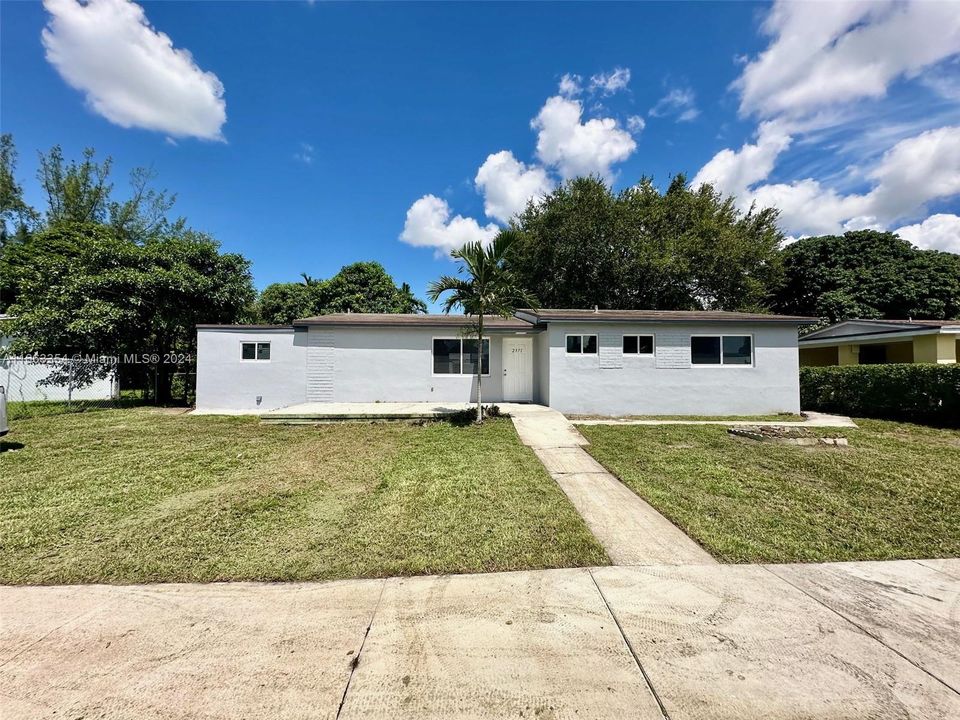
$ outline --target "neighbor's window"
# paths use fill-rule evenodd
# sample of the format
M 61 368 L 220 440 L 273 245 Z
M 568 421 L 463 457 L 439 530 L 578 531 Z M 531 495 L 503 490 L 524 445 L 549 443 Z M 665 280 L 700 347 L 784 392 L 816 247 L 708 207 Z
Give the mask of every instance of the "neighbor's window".
M 244 360 L 270 360 L 270 342 L 245 342 L 241 344 L 241 358 Z
M 597 335 L 566 335 L 566 352 L 569 354 L 596 354 L 598 344 L 597 339 Z
M 482 356 L 478 352 L 478 343 L 476 339 L 442 338 L 435 338 L 433 342 L 433 374 L 471 375 L 476 374 L 478 360 L 482 363 L 481 370 L 484 375 L 489 375 L 490 350 L 489 339 L 483 339 Z
M 752 337 L 748 335 L 719 335 L 717 336 L 691 336 L 691 362 L 695 365 L 752 365 Z
M 651 335 L 623 335 L 623 341 L 622 350 L 624 354 L 638 354 L 642 355 L 654 353 L 654 337 Z

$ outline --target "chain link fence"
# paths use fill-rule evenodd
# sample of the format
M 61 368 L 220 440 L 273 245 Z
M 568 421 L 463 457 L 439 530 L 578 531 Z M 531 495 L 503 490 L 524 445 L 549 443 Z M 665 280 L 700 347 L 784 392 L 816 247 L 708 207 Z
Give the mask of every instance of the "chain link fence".
M 95 361 L 64 358 L 47 358 L 36 356 L 15 357 L 0 357 L 0 383 L 6 390 L 9 419 L 113 407 L 121 400 L 119 376 L 115 367 Z
M 14 419 L 144 404 L 158 404 L 190 407 L 195 401 L 196 367 L 192 362 L 181 362 L 174 366 L 133 361 L 125 362 L 108 359 L 83 359 L 35 355 L 0 357 L 0 383 L 6 390 L 9 418 Z

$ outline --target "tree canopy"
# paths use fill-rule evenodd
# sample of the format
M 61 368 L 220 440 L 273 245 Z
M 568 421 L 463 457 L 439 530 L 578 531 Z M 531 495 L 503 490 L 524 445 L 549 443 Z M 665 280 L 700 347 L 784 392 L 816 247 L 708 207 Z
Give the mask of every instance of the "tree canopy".
M 783 236 L 776 224 L 776 210 L 739 212 L 733 201 L 706 185 L 691 190 L 683 175 L 677 175 L 663 193 L 646 177 L 638 185 L 616 192 L 596 177 L 576 178 L 559 187 L 541 201 L 531 203 L 514 220 L 513 226 L 522 236 L 511 254 L 510 267 L 525 286 L 535 289 L 544 306 L 551 307 L 628 309 L 632 308 L 745 310 L 765 307 L 769 291 L 781 275 L 779 249 Z
M 920 250 L 893 233 L 863 230 L 837 235 L 804 238 L 786 247 L 782 251 L 785 275 L 783 283 L 772 292 L 772 307 L 779 312 L 816 316 L 830 323 L 852 318 L 901 319 L 951 319 L 960 317 L 960 255 L 931 250 Z
M 414 295 L 408 284 L 396 285 L 394 280 L 378 262 L 358 262 L 342 267 L 337 274 L 326 280 L 317 279 L 303 273 L 303 283 L 277 283 L 267 286 L 261 293 L 258 304 L 259 315 L 264 322 L 276 324 L 288 324 L 298 318 L 315 315 L 344 312 L 371 313 L 426 313 L 426 304 Z
M 164 361 L 164 355 L 194 353 L 197 323 L 229 323 L 244 319 L 255 298 L 249 262 L 240 255 L 220 252 L 219 244 L 208 235 L 189 228 L 184 219 L 169 220 L 167 213 L 173 201 L 169 194 L 149 188 L 150 172 L 136 170 L 131 177 L 132 194 L 125 200 L 116 200 L 110 180 L 110 161 L 97 162 L 91 149 L 85 152 L 81 163 L 65 163 L 58 147 L 41 157 L 38 178 L 48 198 L 44 214 L 34 213 L 38 226 L 5 243 L 0 251 L 0 269 L 7 312 L 15 317 L 4 330 L 14 338 L 9 352 L 147 357 L 145 364 L 157 370 L 157 399 L 168 400 L 171 364 Z

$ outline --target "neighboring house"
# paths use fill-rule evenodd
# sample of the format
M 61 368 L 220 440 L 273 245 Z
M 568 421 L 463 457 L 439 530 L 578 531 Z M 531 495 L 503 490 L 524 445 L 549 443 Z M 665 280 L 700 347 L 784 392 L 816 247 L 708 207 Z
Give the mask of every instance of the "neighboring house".
M 5 387 L 8 402 L 35 401 L 103 400 L 117 397 L 119 391 L 114 372 L 106 378 L 96 380 L 82 387 L 71 387 L 69 383 L 62 385 L 53 385 L 43 382 L 59 364 L 74 362 L 68 359 L 43 361 L 31 357 L 5 356 L 0 352 L 0 385 Z M 0 333 L 0 351 L 4 350 L 11 342 L 11 338 Z M 0 315 L 0 322 L 13 319 L 10 315 Z
M 960 320 L 867 320 L 855 319 L 841 322 L 805 335 L 799 341 L 801 366 L 813 366 L 900 363 L 956 363 L 960 357 Z
M 306 402 L 466 402 L 476 399 L 476 362 L 483 364 L 482 398 L 486 402 L 537 402 L 567 413 L 615 415 L 638 414 L 760 414 L 799 411 L 798 326 L 815 320 L 810 318 L 727 312 L 524 310 L 511 319 L 487 318 L 483 353 L 477 353 L 477 339 L 462 335 L 469 318 L 445 315 L 335 314 L 297 320 L 290 326 L 199 325 L 198 332 L 196 405 L 200 410 L 274 409 Z

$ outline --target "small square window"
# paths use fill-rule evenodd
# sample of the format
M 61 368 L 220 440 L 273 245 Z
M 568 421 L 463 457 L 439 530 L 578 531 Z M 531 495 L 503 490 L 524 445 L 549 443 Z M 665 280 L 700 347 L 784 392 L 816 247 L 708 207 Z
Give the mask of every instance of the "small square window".
M 567 354 L 597 354 L 598 350 L 598 339 L 597 335 L 568 335 L 566 338 L 566 350 Z
M 270 360 L 270 342 L 243 342 L 241 345 L 241 359 L 253 361 L 266 361 Z
M 653 335 L 623 335 L 623 354 L 653 354 L 654 340 Z

